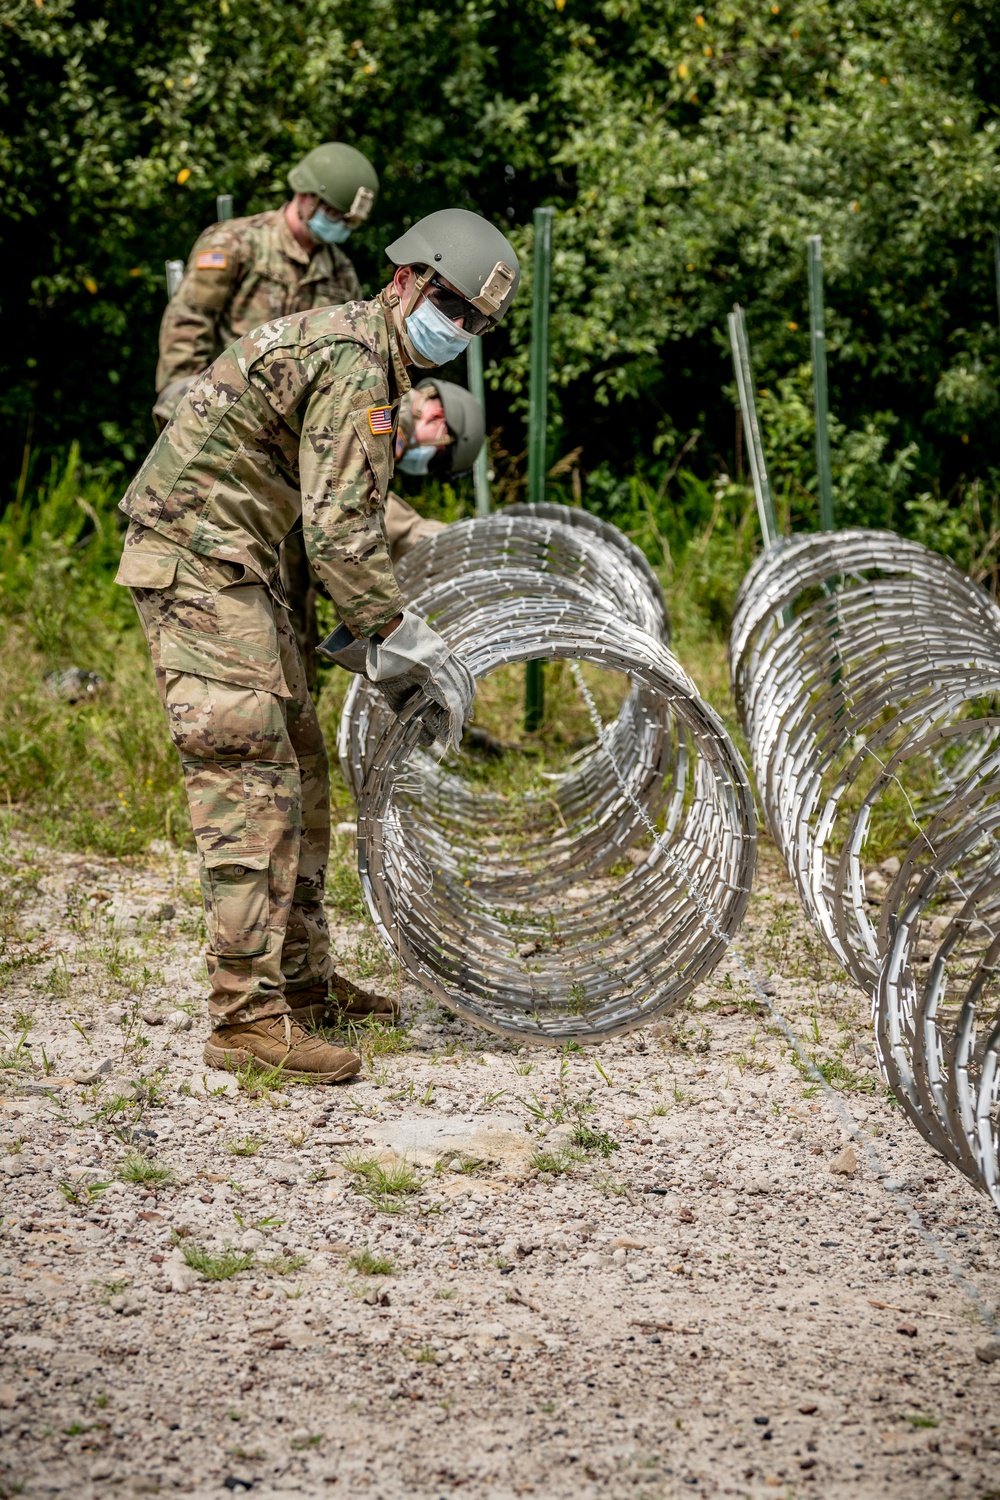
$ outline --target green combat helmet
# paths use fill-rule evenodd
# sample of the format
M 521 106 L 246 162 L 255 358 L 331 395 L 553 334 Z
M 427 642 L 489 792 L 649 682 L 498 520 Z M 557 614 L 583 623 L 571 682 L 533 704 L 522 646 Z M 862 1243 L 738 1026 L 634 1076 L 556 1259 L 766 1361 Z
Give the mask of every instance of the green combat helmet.
M 313 149 L 288 173 L 288 183 L 294 192 L 316 194 L 322 201 L 342 214 L 353 228 L 369 218 L 379 187 L 379 179 L 374 167 L 360 151 L 342 142 L 328 142 Z
M 502 232 L 481 216 L 464 209 L 454 208 L 435 212 L 421 219 L 386 249 L 387 258 L 397 266 L 423 266 L 436 277 L 441 277 L 484 316 L 484 328 L 468 328 L 473 334 L 485 331 L 500 322 L 510 307 L 519 284 L 520 268 L 513 246 Z
M 454 440 L 448 446 L 448 474 L 453 475 L 464 473 L 471 469 L 482 447 L 485 437 L 485 421 L 483 409 L 478 400 L 465 388 L 452 382 L 431 379 L 422 381 L 416 388 L 435 394 L 440 398 L 448 428 Z

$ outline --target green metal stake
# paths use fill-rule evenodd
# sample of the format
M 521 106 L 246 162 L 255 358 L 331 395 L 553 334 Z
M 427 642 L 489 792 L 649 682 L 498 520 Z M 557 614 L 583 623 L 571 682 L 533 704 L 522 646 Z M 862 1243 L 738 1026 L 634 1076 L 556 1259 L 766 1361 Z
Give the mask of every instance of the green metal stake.
M 474 462 L 473 474 L 476 517 L 486 517 L 492 512 L 489 473 L 488 439 Z M 482 345 L 480 337 L 473 337 L 468 344 L 467 357 L 467 369 L 469 390 L 485 412 L 485 390 Z
M 224 222 L 233 219 L 233 196 L 230 194 L 217 195 L 216 201 L 217 221 Z
M 758 421 L 745 315 L 741 306 L 737 303 L 727 318 L 746 443 L 763 543 L 766 550 L 777 540 L 778 530 Z
M 810 336 L 814 384 L 815 435 L 820 512 L 820 525 L 822 530 L 834 530 L 834 516 L 828 418 L 828 394 L 823 287 L 822 242 L 819 234 L 808 238 L 808 262 L 810 305 Z
M 532 330 L 529 402 L 528 467 L 528 499 L 531 504 L 544 501 L 547 452 L 547 402 L 549 371 L 548 351 L 552 232 L 554 209 L 549 206 L 534 210 L 534 244 Z M 536 732 L 541 726 L 544 714 L 544 674 L 541 660 L 526 663 L 524 728 L 527 733 Z

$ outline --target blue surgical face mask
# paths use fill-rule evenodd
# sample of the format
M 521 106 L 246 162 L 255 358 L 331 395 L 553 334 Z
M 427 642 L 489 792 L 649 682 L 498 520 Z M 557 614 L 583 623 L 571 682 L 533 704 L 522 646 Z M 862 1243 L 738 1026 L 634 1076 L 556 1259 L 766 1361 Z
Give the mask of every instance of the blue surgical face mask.
M 416 351 L 435 366 L 441 366 L 466 350 L 472 336 L 452 322 L 426 297 L 406 319 L 406 331 Z
M 429 470 L 429 466 L 435 455 L 440 450 L 434 445 L 418 445 L 407 449 L 396 461 L 396 468 L 411 476 L 426 476 Z
M 342 244 L 350 238 L 351 228 L 342 220 L 331 219 L 322 209 L 317 208 L 307 223 L 307 228 L 314 238 L 324 243 L 334 245 Z

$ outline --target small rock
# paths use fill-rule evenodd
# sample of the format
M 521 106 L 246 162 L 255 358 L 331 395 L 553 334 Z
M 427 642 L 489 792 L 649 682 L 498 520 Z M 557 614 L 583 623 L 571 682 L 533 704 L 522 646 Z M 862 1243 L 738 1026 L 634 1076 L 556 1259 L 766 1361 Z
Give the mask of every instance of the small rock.
M 735 1199 L 730 1199 L 723 1202 L 722 1207 L 722 1213 L 727 1216 L 735 1216 L 739 1211 L 739 1205 Z
M 897 1333 L 910 1338 L 916 1338 L 918 1330 L 914 1325 L 906 1324 L 908 1325 L 901 1325 L 896 1329 Z
M 171 902 L 154 902 L 147 906 L 143 914 L 145 920 L 149 922 L 164 922 L 172 920 L 176 915 L 176 908 Z
M 260 1248 L 265 1242 L 265 1236 L 259 1229 L 249 1229 L 243 1233 L 239 1240 L 239 1245 L 242 1250 L 253 1252 Z
M 75 1072 L 71 1075 L 74 1082 L 83 1085 L 93 1084 L 113 1072 L 113 1060 L 107 1057 L 95 1068 L 85 1068 Z
M 1000 1360 L 1000 1338 L 978 1346 L 974 1349 L 976 1357 L 981 1363 L 991 1364 Z
M 627 1250 L 637 1250 L 645 1248 L 644 1242 L 631 1238 L 622 1236 L 615 1239 L 614 1243 L 616 1248 Z
M 112 1311 L 123 1316 L 134 1316 L 140 1314 L 143 1310 L 143 1302 L 133 1294 L 125 1293 L 116 1295 L 110 1298 L 109 1305 Z
M 623 1248 L 620 1247 L 615 1249 L 612 1255 L 612 1259 L 615 1263 L 620 1265 L 625 1263 L 627 1259 L 627 1251 Z
M 638 1283 L 645 1282 L 649 1277 L 648 1271 L 643 1267 L 636 1265 L 628 1265 L 627 1272 L 629 1279 L 634 1283 Z
M 183 1010 L 174 1010 L 166 1015 L 166 1023 L 171 1030 L 179 1032 L 190 1032 L 193 1025 L 193 1018 Z
M 146 1025 L 153 1027 L 164 1025 L 165 1017 L 162 1013 L 149 1011 L 143 1013 L 143 1019 Z
M 770 977 L 758 978 L 758 986 L 760 990 L 765 996 L 773 998 L 778 994 L 778 986 L 775 980 Z
M 75 667 L 51 672 L 44 676 L 45 687 L 52 697 L 71 703 L 94 697 L 98 694 L 105 685 L 104 679 L 98 673 Z
M 518 948 L 518 956 L 524 958 L 532 956 L 539 951 L 539 945 L 537 941 L 532 940 L 522 945 Z
M 798 1406 L 799 1413 L 805 1415 L 811 1415 L 817 1412 L 818 1408 L 817 1403 L 811 1402 L 804 1402 Z
M 605 1267 L 609 1264 L 608 1257 L 597 1251 L 589 1251 L 580 1257 L 578 1264 L 582 1267 L 587 1268 L 599 1269 Z
M 0 1409 L 10 1409 L 14 1407 L 18 1398 L 18 1393 L 15 1387 L 11 1385 L 0 1385 Z
M 857 1171 L 857 1155 L 853 1145 L 848 1144 L 828 1166 L 828 1172 L 834 1175 L 851 1176 Z
M 188 1266 L 179 1252 L 175 1252 L 165 1263 L 164 1270 L 172 1291 L 181 1294 L 189 1292 L 199 1281 L 198 1273 L 192 1268 Z

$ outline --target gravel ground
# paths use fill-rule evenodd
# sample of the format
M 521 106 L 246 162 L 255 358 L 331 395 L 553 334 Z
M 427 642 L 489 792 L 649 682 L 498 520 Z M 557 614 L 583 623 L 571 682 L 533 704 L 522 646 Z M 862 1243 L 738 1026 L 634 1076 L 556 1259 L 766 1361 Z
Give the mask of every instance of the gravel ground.
M 162 850 L 148 866 L 69 856 L 11 843 L 2 854 L 0 1147 L 0 1495 L 151 1493 L 451 1497 L 727 1496 L 998 1497 L 1000 1363 L 980 1309 L 995 1302 L 998 1227 L 995 1212 L 925 1146 L 892 1106 L 876 1074 L 863 998 L 844 983 L 803 923 L 791 888 L 768 847 L 742 940 L 781 1010 L 836 1084 L 834 1094 L 803 1081 L 784 1038 L 725 965 L 669 1020 L 597 1051 L 529 1052 L 467 1027 L 404 985 L 404 1032 L 365 1038 L 365 1074 L 336 1090 L 245 1083 L 202 1067 L 200 921 L 192 862 Z M 370 928 L 336 930 L 345 971 L 363 981 L 379 970 Z M 857 1121 L 862 1142 L 851 1146 L 838 1105 Z M 879 1182 L 869 1148 L 898 1190 Z M 965 1280 L 948 1275 L 935 1244 Z

